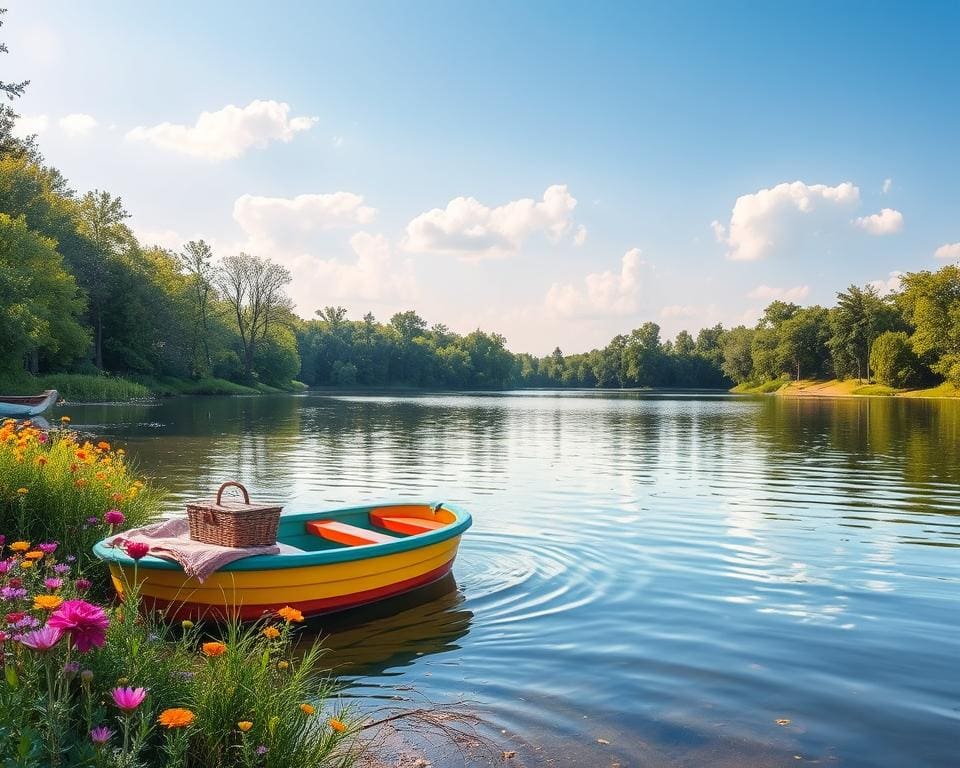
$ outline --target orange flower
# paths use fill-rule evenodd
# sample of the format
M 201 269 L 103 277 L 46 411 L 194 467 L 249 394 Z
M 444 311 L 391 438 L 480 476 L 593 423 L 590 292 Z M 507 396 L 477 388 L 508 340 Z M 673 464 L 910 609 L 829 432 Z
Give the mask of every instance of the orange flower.
M 20 563 L 20 567 L 26 569 L 32 568 L 34 566 L 34 562 L 30 560 L 25 560 Z
M 75 487 L 80 488 L 84 488 L 87 484 L 87 480 L 83 479 L 78 479 L 74 481 L 74 483 Z
M 329 719 L 329 724 L 332 729 L 338 732 L 346 731 L 347 727 L 341 720 L 334 718 Z
M 95 479 L 99 481 L 102 481 L 106 479 L 106 474 L 101 471 L 99 471 L 95 473 Z
M 97 442 L 97 448 L 102 451 L 109 451 L 111 447 L 109 443 L 105 441 Z
M 30 543 L 25 541 L 15 541 L 9 545 L 11 550 L 15 552 L 22 552 L 26 551 L 30 549 Z
M 315 714 L 315 708 L 311 705 L 307 703 L 301 703 L 299 706 L 300 710 L 305 714 L 309 716 Z
M 61 424 L 62 423 L 69 423 L 72 419 L 68 416 L 65 415 L 60 417 Z
M 158 722 L 162 725 L 169 729 L 185 727 L 190 725 L 194 722 L 195 716 L 191 710 L 182 708 L 168 708 L 161 713 L 158 717 Z
M 88 454 L 82 449 L 75 452 L 75 456 L 79 461 L 84 461 L 88 458 Z
M 282 671 L 285 670 L 289 667 L 289 662 L 288 662 L 284 660 L 281 660 L 277 662 L 277 668 Z
M 303 617 L 302 612 L 289 606 L 286 606 L 277 611 L 278 616 L 284 619 L 287 623 L 296 622 L 303 622 Z
M 245 733 L 249 731 L 252 728 L 253 724 L 251 721 L 241 721 L 236 724 L 239 730 Z
M 227 650 L 227 646 L 221 642 L 207 642 L 202 645 L 202 650 L 205 655 L 209 657 L 217 657 L 223 655 Z
M 277 628 L 272 626 L 268 626 L 263 629 L 262 633 L 265 637 L 269 639 L 273 639 L 277 638 L 281 634 Z
M 59 607 L 63 601 L 62 598 L 56 595 L 38 595 L 34 597 L 33 608 L 37 610 L 41 610 L 52 611 Z
M 42 456 L 37 456 L 35 462 L 40 466 L 44 466 L 48 461 L 47 457 L 40 455 Z
M 44 558 L 44 552 L 37 550 L 33 550 L 25 553 L 24 557 L 29 560 L 38 560 Z

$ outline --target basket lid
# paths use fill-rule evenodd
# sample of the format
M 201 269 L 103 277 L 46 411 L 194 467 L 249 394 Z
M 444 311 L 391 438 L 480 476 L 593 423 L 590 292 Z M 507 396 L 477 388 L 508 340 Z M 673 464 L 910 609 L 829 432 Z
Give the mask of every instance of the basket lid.
M 281 506 L 277 503 L 267 502 L 251 503 L 248 492 L 243 485 L 235 481 L 227 481 L 219 487 L 215 498 L 187 501 L 187 507 L 197 507 L 209 510 L 231 512 L 248 512 L 277 509 Z M 223 491 L 230 487 L 236 487 L 242 492 L 243 501 L 223 499 Z

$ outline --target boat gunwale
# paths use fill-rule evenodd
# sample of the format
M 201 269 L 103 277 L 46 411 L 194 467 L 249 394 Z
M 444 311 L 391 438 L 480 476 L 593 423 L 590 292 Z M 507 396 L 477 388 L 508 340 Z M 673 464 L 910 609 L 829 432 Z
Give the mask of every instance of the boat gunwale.
M 385 543 L 320 550 L 251 556 L 229 563 L 217 572 L 242 571 L 266 571 L 317 566 L 370 559 L 410 551 L 458 537 L 472 525 L 472 517 L 469 512 L 443 502 L 442 508 L 454 514 L 455 520 L 442 528 L 401 538 Z M 107 536 L 93 547 L 93 553 L 100 560 L 127 568 L 137 567 L 141 569 L 183 571 L 182 567 L 174 561 L 148 555 L 136 562 L 120 548 L 109 547 L 106 543 L 122 533 Z M 305 512 L 281 515 L 280 526 L 301 521 L 310 521 L 392 507 L 405 507 L 414 506 L 435 507 L 437 503 L 427 503 L 409 500 L 400 500 L 317 512 Z

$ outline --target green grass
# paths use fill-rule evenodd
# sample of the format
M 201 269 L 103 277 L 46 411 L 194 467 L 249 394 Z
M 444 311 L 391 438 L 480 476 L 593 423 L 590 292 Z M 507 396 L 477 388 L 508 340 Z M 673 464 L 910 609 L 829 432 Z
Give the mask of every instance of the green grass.
M 881 384 L 867 384 L 854 388 L 850 393 L 854 395 L 869 396 L 895 396 L 900 390 Z
M 84 402 L 102 402 L 125 401 L 148 398 L 152 396 L 151 390 L 142 384 L 120 377 L 104 375 L 68 374 L 50 374 L 38 376 L 23 374 L 0 376 L 0 394 L 36 394 L 47 389 L 56 389 L 62 398 L 69 401 Z
M 729 390 L 734 393 L 757 394 L 765 394 L 775 392 L 785 386 L 786 382 L 781 379 L 777 379 L 759 383 L 749 382 L 742 383 Z

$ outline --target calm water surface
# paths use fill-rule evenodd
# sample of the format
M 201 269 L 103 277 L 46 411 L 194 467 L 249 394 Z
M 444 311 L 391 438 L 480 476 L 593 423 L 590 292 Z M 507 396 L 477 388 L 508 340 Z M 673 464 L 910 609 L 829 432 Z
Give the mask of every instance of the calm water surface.
M 362 615 L 327 621 L 331 657 L 364 707 L 417 693 L 439 703 L 469 699 L 490 720 L 490 730 L 527 765 L 626 766 L 957 766 L 960 754 L 960 403 L 945 401 L 859 400 L 794 400 L 689 394 L 536 393 L 486 395 L 330 396 L 177 399 L 146 406 L 79 406 L 67 409 L 75 424 L 125 444 L 144 470 L 172 490 L 171 510 L 229 477 L 241 478 L 261 498 L 280 498 L 292 513 L 376 499 L 413 498 L 450 501 L 473 512 L 475 524 L 464 540 L 452 580 Z

